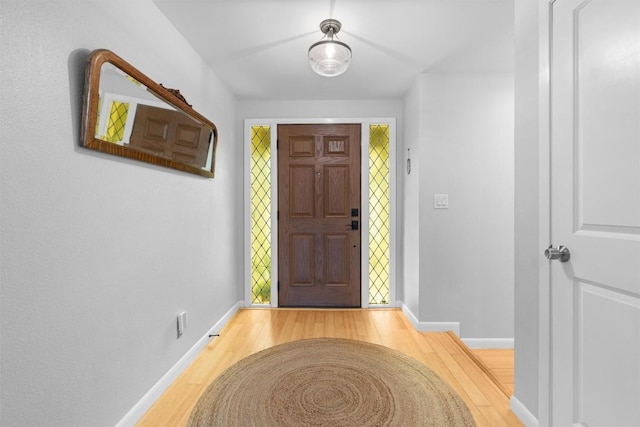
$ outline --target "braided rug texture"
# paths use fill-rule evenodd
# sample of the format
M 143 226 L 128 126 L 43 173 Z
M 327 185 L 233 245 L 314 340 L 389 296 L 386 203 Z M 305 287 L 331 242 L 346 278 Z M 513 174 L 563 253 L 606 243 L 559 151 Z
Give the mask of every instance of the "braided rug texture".
M 188 427 L 223 426 L 349 426 L 419 426 L 458 427 L 475 426 L 473 418 L 466 405 L 452 388 L 422 363 L 404 354 L 380 345 L 346 339 L 321 338 L 300 340 L 275 346 L 242 359 L 222 373 L 204 392 L 192 412 L 188 423 Z

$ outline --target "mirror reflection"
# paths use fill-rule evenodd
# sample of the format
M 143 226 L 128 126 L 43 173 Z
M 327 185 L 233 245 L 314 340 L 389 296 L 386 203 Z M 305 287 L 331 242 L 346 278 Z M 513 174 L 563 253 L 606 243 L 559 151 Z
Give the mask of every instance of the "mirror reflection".
M 92 52 L 87 71 L 87 83 L 85 91 L 84 145 L 88 148 L 169 167 L 213 178 L 217 132 L 214 125 L 194 111 L 178 91 L 166 88 L 154 82 L 112 52 L 104 50 Z

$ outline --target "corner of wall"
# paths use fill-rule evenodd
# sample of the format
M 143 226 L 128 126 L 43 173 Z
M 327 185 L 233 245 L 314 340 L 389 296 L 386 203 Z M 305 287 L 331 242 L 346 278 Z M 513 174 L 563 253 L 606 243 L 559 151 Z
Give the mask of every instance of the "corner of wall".
M 453 331 L 458 337 L 460 334 L 460 322 L 420 322 L 410 308 L 401 301 L 399 301 L 398 304 L 401 308 L 403 312 L 417 331 L 422 332 L 442 332 Z
M 514 396 L 511 396 L 510 401 L 510 409 L 523 424 L 527 427 L 538 427 L 539 425 L 538 419 Z
M 230 320 L 240 308 L 244 306 L 243 301 L 238 301 L 190 348 L 153 386 L 127 413 L 116 425 L 116 427 L 123 427 L 134 426 L 178 377 L 195 359 L 211 340 L 211 335 L 219 334 L 220 331 Z

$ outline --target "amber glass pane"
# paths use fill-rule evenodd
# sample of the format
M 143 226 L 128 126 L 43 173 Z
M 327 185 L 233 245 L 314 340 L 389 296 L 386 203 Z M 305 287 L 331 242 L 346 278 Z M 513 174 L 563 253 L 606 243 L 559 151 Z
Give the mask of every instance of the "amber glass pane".
M 115 143 L 122 141 L 124 136 L 125 126 L 126 125 L 129 107 L 129 103 L 125 103 L 116 101 L 112 102 L 105 135 L 100 139 Z
M 251 177 L 251 193 L 250 198 L 251 220 L 251 278 L 252 304 L 270 304 L 271 300 L 271 153 L 270 126 L 251 126 L 251 161 L 250 165 Z
M 390 152 L 389 125 L 370 125 L 369 158 L 369 305 L 385 305 L 390 303 L 390 210 L 390 179 L 389 156 Z

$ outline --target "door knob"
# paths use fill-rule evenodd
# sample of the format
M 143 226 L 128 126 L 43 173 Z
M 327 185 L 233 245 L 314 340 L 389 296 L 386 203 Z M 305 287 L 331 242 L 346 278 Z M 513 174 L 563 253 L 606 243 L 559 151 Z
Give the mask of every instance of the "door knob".
M 559 259 L 561 263 L 569 261 L 570 257 L 570 252 L 568 248 L 561 245 L 556 248 L 550 247 L 544 251 L 545 257 L 549 260 L 555 260 Z

